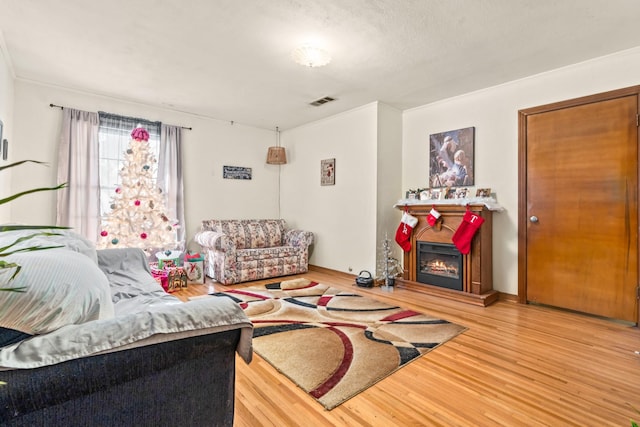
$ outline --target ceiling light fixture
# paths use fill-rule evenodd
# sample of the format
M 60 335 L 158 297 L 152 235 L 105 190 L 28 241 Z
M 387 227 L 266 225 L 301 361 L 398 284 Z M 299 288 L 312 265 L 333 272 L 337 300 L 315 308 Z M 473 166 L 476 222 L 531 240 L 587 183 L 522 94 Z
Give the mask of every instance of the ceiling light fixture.
M 331 57 L 327 51 L 307 44 L 306 44 L 293 50 L 292 55 L 293 60 L 298 64 L 310 67 L 319 67 L 324 66 L 330 63 Z
M 274 164 L 279 165 L 287 163 L 286 156 L 285 148 L 280 146 L 280 132 L 278 127 L 276 127 L 276 146 L 272 146 L 268 148 L 267 159 L 266 164 Z

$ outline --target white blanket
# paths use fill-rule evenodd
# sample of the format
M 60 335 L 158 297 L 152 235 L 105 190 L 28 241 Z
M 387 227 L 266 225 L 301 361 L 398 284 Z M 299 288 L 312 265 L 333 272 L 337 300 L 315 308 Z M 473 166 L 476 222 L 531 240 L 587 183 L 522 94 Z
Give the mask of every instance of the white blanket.
M 36 336 L 4 348 L 0 352 L 0 369 L 33 368 L 54 364 L 81 357 L 127 349 L 140 346 L 241 328 L 241 339 L 237 348 L 238 353 L 248 364 L 252 357 L 252 325 L 240 307 L 232 301 L 224 298 L 209 298 L 186 303 L 158 304 L 139 312 L 104 320 L 98 320 L 78 325 L 68 325 L 48 334 Z

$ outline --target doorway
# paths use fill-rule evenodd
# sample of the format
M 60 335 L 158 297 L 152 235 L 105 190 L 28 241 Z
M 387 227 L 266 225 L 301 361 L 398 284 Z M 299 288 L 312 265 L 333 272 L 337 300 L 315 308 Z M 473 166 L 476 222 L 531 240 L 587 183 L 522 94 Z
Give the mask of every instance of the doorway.
M 638 323 L 638 141 L 639 86 L 542 106 L 519 111 L 519 301 L 523 303 L 533 302 L 630 322 Z

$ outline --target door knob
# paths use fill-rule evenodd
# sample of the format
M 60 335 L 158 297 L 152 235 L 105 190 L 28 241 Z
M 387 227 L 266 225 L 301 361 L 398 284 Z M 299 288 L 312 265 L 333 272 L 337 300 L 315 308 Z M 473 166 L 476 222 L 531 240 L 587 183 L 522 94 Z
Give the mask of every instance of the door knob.
M 530 217 L 530 222 L 533 223 L 538 223 L 539 221 L 538 217 L 534 215 Z

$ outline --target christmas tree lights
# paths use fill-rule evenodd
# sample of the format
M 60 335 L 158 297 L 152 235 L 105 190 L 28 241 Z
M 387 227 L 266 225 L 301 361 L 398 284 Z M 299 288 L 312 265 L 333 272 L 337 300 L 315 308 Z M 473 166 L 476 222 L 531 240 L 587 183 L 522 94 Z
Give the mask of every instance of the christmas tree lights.
M 176 228 L 178 224 L 167 216 L 162 190 L 155 186 L 154 176 L 157 168 L 157 161 L 150 149 L 148 132 L 144 128 L 138 127 L 132 131 L 123 166 L 120 171 L 120 186 L 115 189 L 115 193 L 111 200 L 111 211 L 103 224 L 97 247 L 102 248 L 133 247 L 144 249 L 149 255 L 152 250 L 176 248 L 177 242 Z

